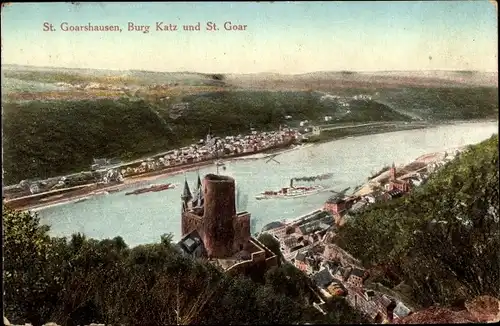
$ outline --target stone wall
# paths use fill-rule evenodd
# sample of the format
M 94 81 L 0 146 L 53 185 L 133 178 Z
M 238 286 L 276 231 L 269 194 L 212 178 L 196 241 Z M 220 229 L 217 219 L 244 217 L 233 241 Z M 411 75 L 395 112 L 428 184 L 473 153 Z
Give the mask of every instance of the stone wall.
M 237 252 L 241 250 L 242 248 L 245 249 L 245 247 L 249 241 L 251 236 L 250 225 L 250 213 L 244 212 L 246 213 L 241 213 L 233 219 L 234 236 L 233 251 Z
M 182 237 L 194 230 L 197 230 L 200 235 L 201 236 L 202 236 L 202 232 L 201 232 L 203 224 L 202 221 L 202 217 L 187 211 L 182 213 L 182 220 L 181 225 L 182 223 L 181 229 L 182 227 Z

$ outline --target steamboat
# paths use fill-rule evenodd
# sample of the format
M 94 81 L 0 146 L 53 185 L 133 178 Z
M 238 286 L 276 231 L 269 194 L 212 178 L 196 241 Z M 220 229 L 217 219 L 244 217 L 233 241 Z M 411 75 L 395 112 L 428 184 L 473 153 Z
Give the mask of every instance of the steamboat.
M 319 193 L 326 190 L 324 187 L 319 185 L 311 186 L 294 186 L 293 183 L 294 179 L 290 179 L 290 187 L 285 187 L 277 191 L 265 191 L 255 197 L 257 200 L 270 199 L 290 199 L 300 197 L 307 196 Z
M 176 185 L 171 183 L 167 183 L 165 184 L 159 184 L 161 185 L 155 184 L 151 185 L 148 187 L 139 189 L 129 192 L 125 193 L 125 195 L 136 195 L 151 192 L 157 192 L 175 188 L 177 186 Z

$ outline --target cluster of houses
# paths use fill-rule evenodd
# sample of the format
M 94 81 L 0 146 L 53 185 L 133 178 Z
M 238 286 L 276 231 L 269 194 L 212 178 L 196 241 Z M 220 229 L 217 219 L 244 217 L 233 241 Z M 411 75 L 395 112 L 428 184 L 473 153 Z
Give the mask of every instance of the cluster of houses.
M 331 243 L 326 242 L 320 247 L 324 249 L 317 259 L 320 258 L 319 269 L 315 270 L 311 268 L 306 271 L 312 271 L 310 276 L 317 286 L 327 302 L 335 297 L 344 297 L 349 304 L 354 308 L 360 311 L 376 323 L 384 323 L 393 322 L 406 316 L 411 313 L 411 309 L 398 299 L 374 290 L 365 288 L 365 281 L 369 278 L 370 273 L 362 267 L 359 261 L 339 247 Z M 300 256 L 295 258 L 295 265 L 300 267 L 302 263 L 297 264 L 297 259 L 303 259 Z
M 398 176 L 394 163 L 389 170 L 389 179 L 383 176 L 375 178 L 370 181 L 370 185 L 366 186 L 355 195 L 342 198 L 335 196 L 330 197 L 324 204 L 323 209 L 333 214 L 337 225 L 343 225 L 348 218 L 353 214 L 358 213 L 375 203 L 382 201 L 387 201 L 401 197 L 410 192 L 413 188 L 422 184 L 426 181 L 429 175 L 436 170 L 429 165 L 421 162 L 413 163 L 414 171 Z
M 3 187 L 2 191 L 4 199 L 8 200 L 49 192 L 80 186 L 93 183 L 100 184 L 118 183 L 123 181 L 123 177 L 116 168 L 103 168 L 101 169 L 95 169 L 92 171 L 85 171 L 64 176 L 55 177 L 42 180 L 22 180 L 17 184 Z
M 272 235 L 280 242 L 280 249 L 283 255 L 284 259 L 289 261 L 299 253 L 307 252 L 321 241 L 326 234 L 328 230 L 334 227 L 334 219 L 330 213 L 320 209 L 314 211 L 299 218 L 295 221 L 291 223 L 273 222 L 263 227 L 262 232 L 264 232 Z
M 132 175 L 153 171 L 166 168 L 201 162 L 213 159 L 220 159 L 233 156 L 246 155 L 289 144 L 299 137 L 297 131 L 288 128 L 284 128 L 278 131 L 259 132 L 253 131 L 247 135 L 228 136 L 223 138 L 209 136 L 208 134 L 206 139 L 200 139 L 198 143 L 185 147 L 167 152 L 155 157 L 146 160 L 134 166 L 129 166 L 120 170 L 121 174 L 125 177 Z
M 372 95 L 362 94 L 355 95 L 351 97 L 347 97 L 336 95 L 326 94 L 322 96 L 320 100 L 324 101 L 325 100 L 334 100 L 338 102 L 341 106 L 349 106 L 349 101 L 352 100 L 362 100 L 367 101 L 372 100 Z
M 165 168 L 200 162 L 216 158 L 222 158 L 228 156 L 250 154 L 271 148 L 285 145 L 300 137 L 297 131 L 288 128 L 284 128 L 278 131 L 262 132 L 253 131 L 248 135 L 227 136 L 223 138 L 207 136 L 207 139 L 202 139 L 196 144 L 167 152 L 158 156 L 125 164 L 116 159 L 94 158 L 89 171 L 83 171 L 78 173 L 41 180 L 24 180 L 14 185 L 3 187 L 3 197 L 7 200 L 55 190 L 93 183 L 104 184 L 122 182 L 125 177 L 153 171 Z
M 350 214 L 357 212 L 378 201 L 385 201 L 400 197 L 409 192 L 415 187 L 425 182 L 429 175 L 456 157 L 460 152 L 456 149 L 453 153 L 435 154 L 422 157 L 398 174 L 394 163 L 388 172 L 388 177 L 381 174 L 377 179 L 377 190 L 343 198 L 335 196 L 326 201 L 322 209 L 315 211 L 289 223 L 275 222 L 266 225 L 261 231 L 271 234 L 278 240 L 284 259 L 291 263 L 310 277 L 317 287 L 326 304 L 334 297 L 343 297 L 353 307 L 363 313 L 376 323 L 395 323 L 412 313 L 412 309 L 397 298 L 364 286 L 370 275 L 369 271 L 365 270 L 359 261 L 344 250 L 333 243 L 337 228 L 342 226 Z
M 411 309 L 399 300 L 385 294 L 364 287 L 365 282 L 370 276 L 369 272 L 363 268 L 358 260 L 336 245 L 331 243 L 330 239 L 334 236 L 336 228 L 333 217 L 329 212 L 318 210 L 305 216 L 298 221 L 286 224 L 279 222 L 274 222 L 265 226 L 262 231 L 273 235 L 280 243 L 284 259 L 291 263 L 311 278 L 327 306 L 329 301 L 337 297 L 343 297 L 351 306 L 360 311 L 377 323 L 395 322 L 411 313 Z
M 364 187 L 355 195 L 342 198 L 335 196 L 330 197 L 324 204 L 323 209 L 333 214 L 337 225 L 342 226 L 353 214 L 358 213 L 377 202 L 390 200 L 401 197 L 410 192 L 416 187 L 425 183 L 429 176 L 434 173 L 457 156 L 462 151 L 456 148 L 453 152 L 436 153 L 423 156 L 404 168 L 400 173 L 393 163 L 388 172 L 388 178 L 385 172 L 369 181 L 369 185 Z
M 393 322 L 410 314 L 411 310 L 397 299 L 370 289 L 365 289 L 364 284 L 370 273 L 362 267 L 359 261 L 342 249 L 331 242 L 337 228 L 334 217 L 329 211 L 317 210 L 288 223 L 276 222 L 269 223 L 261 231 L 273 235 L 279 243 L 284 259 L 289 262 L 309 276 L 316 286 L 324 302 L 323 307 L 327 306 L 329 301 L 337 297 L 343 297 L 352 306 L 363 313 L 377 323 L 388 322 Z

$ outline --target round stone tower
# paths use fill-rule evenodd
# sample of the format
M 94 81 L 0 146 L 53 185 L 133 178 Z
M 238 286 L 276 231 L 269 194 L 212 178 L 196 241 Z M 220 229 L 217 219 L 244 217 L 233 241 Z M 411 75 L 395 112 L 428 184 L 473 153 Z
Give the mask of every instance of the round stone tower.
M 229 258 L 233 253 L 234 229 L 233 222 L 236 217 L 235 192 L 235 180 L 231 177 L 212 174 L 207 174 L 204 179 L 204 205 L 203 228 L 203 241 L 209 258 Z

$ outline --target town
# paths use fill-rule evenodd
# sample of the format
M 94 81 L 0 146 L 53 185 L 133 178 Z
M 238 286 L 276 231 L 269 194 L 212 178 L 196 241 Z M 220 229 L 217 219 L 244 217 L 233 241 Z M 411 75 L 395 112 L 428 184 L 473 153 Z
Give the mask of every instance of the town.
M 64 176 L 50 178 L 43 180 L 24 180 L 15 185 L 3 187 L 3 198 L 13 206 L 22 206 L 43 199 L 46 203 L 52 199 L 59 199 L 63 196 L 79 195 L 103 190 L 110 187 L 122 184 L 126 178 L 134 178 L 172 172 L 178 170 L 211 163 L 221 159 L 233 158 L 250 155 L 267 151 L 286 148 L 299 142 L 302 136 L 296 129 L 286 127 L 279 130 L 258 132 L 254 130 L 246 135 L 227 136 L 223 138 L 211 136 L 210 131 L 206 138 L 188 146 L 155 155 L 147 158 L 125 163 L 115 159 L 95 159 L 89 170 Z
M 394 294 L 389 291 L 381 291 L 367 284 L 372 272 L 363 267 L 360 261 L 335 244 L 336 231 L 343 226 L 346 221 L 358 212 L 377 202 L 390 200 L 403 196 L 425 182 L 429 176 L 461 152 L 457 148 L 452 154 L 440 153 L 425 155 L 399 171 L 394 164 L 387 170 L 369 180 L 368 184 L 349 196 L 338 193 L 327 200 L 321 208 L 291 221 L 276 221 L 264 226 L 259 234 L 252 236 L 250 232 L 250 221 L 251 215 L 248 211 L 237 212 L 235 202 L 235 180 L 231 177 L 215 174 L 206 175 L 203 181 L 198 177 L 196 187 L 192 193 L 186 179 L 181 199 L 182 209 L 182 238 L 177 245 L 178 251 L 196 259 L 205 259 L 230 275 L 262 273 L 279 264 L 281 259 L 284 263 L 291 264 L 306 274 L 315 286 L 311 288 L 312 305 L 323 314 L 327 314 L 329 301 L 335 298 L 343 298 L 354 308 L 360 311 L 374 323 L 394 323 L 411 314 L 416 309 Z M 280 244 L 280 256 L 259 240 L 261 235 L 269 235 Z

